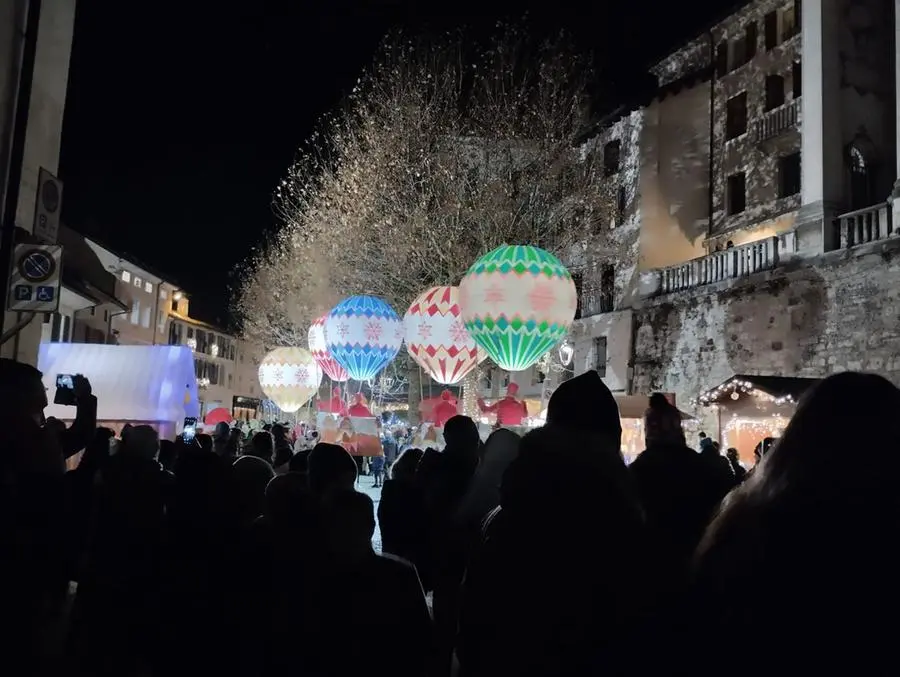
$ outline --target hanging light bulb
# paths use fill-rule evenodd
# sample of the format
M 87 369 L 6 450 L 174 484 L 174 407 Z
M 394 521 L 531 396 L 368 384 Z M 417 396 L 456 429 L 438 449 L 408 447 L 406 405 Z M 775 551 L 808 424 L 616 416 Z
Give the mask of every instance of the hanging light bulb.
M 558 350 L 558 355 L 561 363 L 567 367 L 571 365 L 574 357 L 574 348 L 567 339 L 563 341 Z

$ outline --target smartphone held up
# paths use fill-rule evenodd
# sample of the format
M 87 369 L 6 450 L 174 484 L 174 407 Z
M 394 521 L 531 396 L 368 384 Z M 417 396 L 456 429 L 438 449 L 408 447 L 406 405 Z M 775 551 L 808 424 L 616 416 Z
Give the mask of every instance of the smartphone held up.
M 58 374 L 56 378 L 56 389 L 54 397 L 54 404 L 66 406 L 72 406 L 76 405 L 76 398 L 73 375 L 69 374 Z
M 196 431 L 197 417 L 185 417 L 182 432 L 182 439 L 186 442 L 192 441 L 196 435 Z

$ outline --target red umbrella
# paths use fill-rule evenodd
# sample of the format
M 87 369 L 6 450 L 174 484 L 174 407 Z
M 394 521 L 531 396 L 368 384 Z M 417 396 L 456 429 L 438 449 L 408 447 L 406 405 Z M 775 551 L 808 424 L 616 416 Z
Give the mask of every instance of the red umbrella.
M 204 425 L 213 426 L 221 422 L 230 424 L 233 420 L 229 411 L 223 407 L 219 407 L 208 412 L 204 420 Z

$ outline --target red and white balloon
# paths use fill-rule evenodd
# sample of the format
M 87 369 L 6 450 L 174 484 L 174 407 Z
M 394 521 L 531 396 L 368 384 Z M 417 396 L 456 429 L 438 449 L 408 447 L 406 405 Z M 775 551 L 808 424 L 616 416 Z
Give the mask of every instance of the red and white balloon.
M 404 318 L 405 339 L 409 353 L 428 375 L 438 383 L 446 385 L 457 383 L 476 367 L 484 356 L 480 354 L 475 342 L 465 327 L 460 316 L 459 289 L 454 286 L 442 286 L 429 289 L 418 296 L 411 305 Z
M 350 378 L 348 373 L 334 358 L 328 350 L 325 334 L 325 323 L 328 315 L 323 315 L 314 321 L 308 331 L 308 339 L 309 349 L 316 362 L 332 381 L 339 382 L 346 382 Z

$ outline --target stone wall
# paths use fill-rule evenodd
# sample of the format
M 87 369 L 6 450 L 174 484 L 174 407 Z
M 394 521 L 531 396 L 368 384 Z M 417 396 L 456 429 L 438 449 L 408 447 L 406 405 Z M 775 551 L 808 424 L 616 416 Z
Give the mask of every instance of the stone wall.
M 636 312 L 634 393 L 661 391 L 677 393 L 680 406 L 736 374 L 819 377 L 844 370 L 861 370 L 881 373 L 900 385 L 900 238 L 827 254 L 752 277 L 646 300 Z

